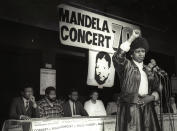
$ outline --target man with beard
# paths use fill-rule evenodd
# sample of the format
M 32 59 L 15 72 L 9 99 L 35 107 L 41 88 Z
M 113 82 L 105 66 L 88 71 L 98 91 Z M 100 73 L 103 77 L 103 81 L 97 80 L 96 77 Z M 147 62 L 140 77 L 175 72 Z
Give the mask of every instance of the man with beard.
M 75 89 L 71 89 L 71 91 L 70 91 L 68 96 L 69 98 L 69 100 L 65 102 L 64 107 L 63 105 L 64 112 L 64 116 L 67 117 L 71 117 L 84 116 L 88 116 L 88 114 L 81 103 L 78 101 L 78 91 Z
M 56 99 L 56 89 L 53 87 L 47 87 L 45 91 L 45 97 L 38 102 L 39 113 L 40 117 L 51 118 L 62 117 L 63 115 L 63 111 L 62 102 Z
M 96 61 L 95 72 L 95 79 L 97 82 L 97 83 L 101 85 L 105 83 L 108 78 L 110 73 L 111 59 L 111 58 L 108 53 L 104 52 L 99 52 L 96 57 Z

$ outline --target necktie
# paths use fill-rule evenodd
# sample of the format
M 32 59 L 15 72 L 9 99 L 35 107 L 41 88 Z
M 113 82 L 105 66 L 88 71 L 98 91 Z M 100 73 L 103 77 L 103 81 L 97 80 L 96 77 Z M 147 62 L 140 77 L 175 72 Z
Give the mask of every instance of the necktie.
M 73 115 L 76 115 L 75 104 L 75 102 L 73 102 Z
M 29 101 L 26 101 L 26 108 L 25 106 L 26 112 L 28 110 L 29 106 Z

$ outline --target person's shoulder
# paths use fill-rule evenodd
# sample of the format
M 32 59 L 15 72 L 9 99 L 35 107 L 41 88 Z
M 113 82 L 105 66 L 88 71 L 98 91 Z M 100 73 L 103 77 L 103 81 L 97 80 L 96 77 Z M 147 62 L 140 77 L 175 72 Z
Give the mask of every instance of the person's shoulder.
M 65 102 L 59 99 L 56 99 L 56 103 L 58 104 L 62 104 L 62 106 Z
M 21 97 L 14 97 L 11 102 L 12 105 L 18 105 L 18 104 L 23 102 Z
M 81 105 L 83 104 L 79 101 L 75 102 L 80 105 Z
M 22 100 L 22 97 L 14 97 L 13 100 L 13 102 L 17 102 Z
M 83 104 L 79 101 L 76 101 L 75 104 L 80 107 L 82 106 L 83 108 Z M 69 102 L 68 101 L 68 103 L 69 103 Z
M 115 106 L 117 104 L 115 102 L 111 101 L 112 102 L 108 102 L 107 105 L 108 106 Z
M 98 103 L 103 103 L 103 101 L 101 100 L 97 100 Z
M 43 98 L 38 101 L 37 102 L 38 105 L 41 106 L 46 105 L 47 102 L 46 102 L 45 98 Z
M 63 105 L 64 106 L 69 105 L 69 100 L 68 100 L 64 102 Z
M 88 100 L 86 101 L 85 101 L 84 105 L 87 104 L 92 103 L 90 102 L 92 101 Z
M 85 103 L 90 103 L 91 102 L 90 98 L 89 100 L 85 101 Z

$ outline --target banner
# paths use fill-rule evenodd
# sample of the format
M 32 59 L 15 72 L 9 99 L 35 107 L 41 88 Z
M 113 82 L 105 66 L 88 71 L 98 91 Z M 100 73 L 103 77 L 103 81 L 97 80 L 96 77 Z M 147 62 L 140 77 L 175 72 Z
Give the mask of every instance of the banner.
M 115 131 L 116 121 L 116 116 L 109 116 L 105 117 L 83 117 L 73 118 L 69 117 L 67 118 L 47 119 L 42 118 L 38 119 L 26 120 L 6 120 L 3 125 L 2 131 L 13 131 L 11 130 L 20 131 Z M 176 129 L 177 129 L 177 115 L 175 114 L 162 114 L 163 120 L 163 131 L 175 131 L 170 128 L 173 127 Z M 160 115 L 158 115 L 158 119 L 160 123 Z
M 100 52 L 89 50 L 89 60 L 88 71 L 87 84 L 90 85 L 101 87 L 112 87 L 114 83 L 115 70 L 113 65 L 112 58 L 113 54 L 110 54 L 106 52 Z
M 62 44 L 77 47 L 95 50 L 98 51 L 103 51 L 111 53 L 115 52 L 113 48 L 117 48 L 119 47 L 119 43 L 121 43 L 127 40 L 127 38 L 131 35 L 132 31 L 132 29 L 138 28 L 140 28 L 136 26 L 125 22 L 114 19 L 88 11 L 84 10 L 80 8 L 73 7 L 65 4 L 62 4 L 58 6 L 59 12 L 59 37 Z
M 115 131 L 115 118 L 111 118 L 103 120 L 105 119 L 103 118 L 82 118 L 76 118 L 72 119 L 67 119 L 44 121 L 36 121 L 32 122 L 32 131 L 104 131 Z
M 52 69 L 48 69 L 42 68 L 40 70 L 40 95 L 44 95 L 45 93 L 45 89 L 50 86 L 57 88 L 56 87 L 56 70 Z

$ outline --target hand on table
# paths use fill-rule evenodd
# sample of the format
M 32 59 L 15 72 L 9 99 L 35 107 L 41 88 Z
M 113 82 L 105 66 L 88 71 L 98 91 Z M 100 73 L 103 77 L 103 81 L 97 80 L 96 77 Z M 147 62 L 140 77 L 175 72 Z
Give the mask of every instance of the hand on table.
M 21 115 L 20 118 L 20 120 L 30 120 L 31 118 L 30 117 L 25 115 Z

